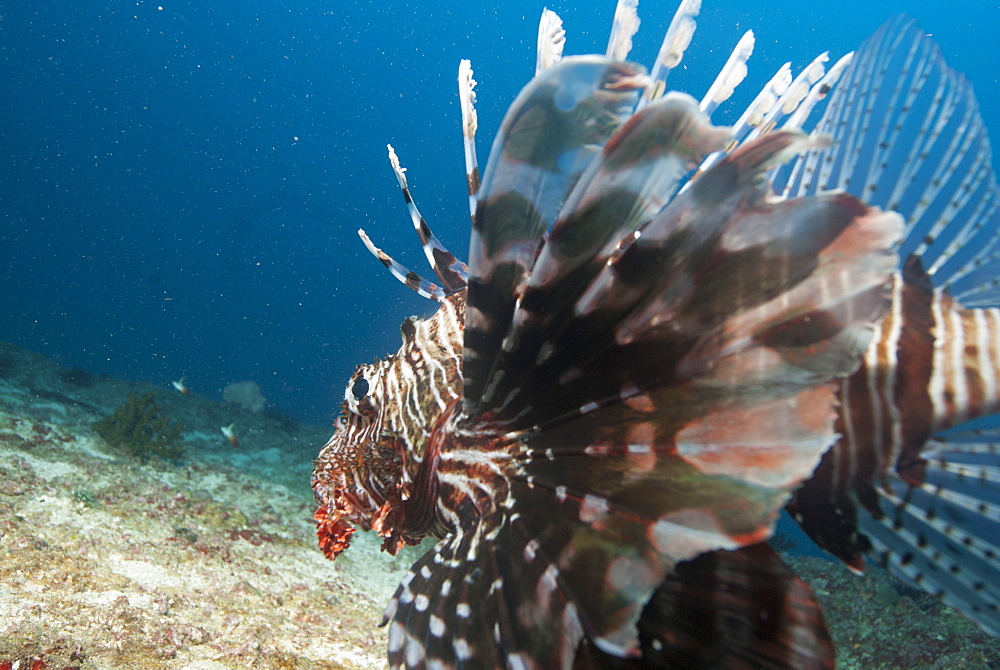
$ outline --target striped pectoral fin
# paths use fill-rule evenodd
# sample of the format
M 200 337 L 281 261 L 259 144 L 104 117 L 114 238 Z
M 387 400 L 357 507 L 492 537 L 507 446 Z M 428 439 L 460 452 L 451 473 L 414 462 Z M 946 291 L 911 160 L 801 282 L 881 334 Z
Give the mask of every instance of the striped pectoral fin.
M 568 58 L 538 75 L 520 94 L 507 113 L 490 155 L 481 185 L 470 244 L 469 275 L 469 307 L 464 375 L 468 414 L 478 414 L 477 404 L 490 380 L 503 337 L 507 333 L 518 297 L 535 260 L 543 234 L 555 221 L 570 190 L 610 136 L 627 120 L 645 80 L 640 67 L 599 57 Z
M 623 663 L 585 642 L 580 652 L 579 667 L 621 667 L 630 670 L 650 670 L 654 668 L 707 668 L 791 670 L 821 670 L 834 668 L 834 649 L 819 606 L 807 584 L 796 576 L 767 544 L 762 543 L 731 551 L 710 552 L 678 565 L 653 595 L 643 610 L 638 626 L 642 657 Z
M 447 565 L 466 590 L 441 604 L 420 564 L 396 597 L 390 648 L 394 663 L 427 657 L 429 628 L 470 601 L 480 604 L 469 623 L 452 616 L 459 644 L 448 649 L 465 652 L 474 632 L 496 641 L 501 653 L 528 667 L 568 667 L 583 635 L 605 653 L 627 658 L 642 651 L 636 627 L 646 603 L 677 563 L 717 549 L 735 549 L 766 540 L 790 491 L 812 471 L 818 458 L 833 443 L 834 392 L 826 386 L 828 375 L 846 372 L 864 344 L 851 337 L 841 343 L 840 334 L 864 327 L 872 312 L 864 299 L 852 311 L 856 285 L 805 281 L 815 273 L 807 271 L 789 287 L 805 286 L 779 309 L 774 302 L 766 325 L 709 331 L 697 361 L 685 366 L 689 378 L 678 380 L 673 367 L 653 357 L 629 359 L 630 365 L 609 372 L 610 393 L 588 399 L 561 413 L 547 413 L 542 423 L 522 433 L 523 442 L 504 471 L 510 493 L 499 503 L 502 520 L 478 525 L 426 560 Z M 865 267 L 876 281 L 891 227 L 876 219 L 854 226 L 850 217 L 847 236 L 829 235 L 830 256 L 808 266 L 825 270 Z M 817 368 L 795 354 L 832 339 L 837 352 Z M 838 317 L 819 324 L 804 318 L 817 303 Z M 776 296 L 751 294 L 749 306 L 765 308 Z M 873 237 L 861 245 L 851 241 L 869 231 Z M 655 339 L 648 350 L 652 357 L 663 342 Z M 485 650 L 487 668 L 496 660 Z M 797 299 L 811 309 L 795 309 Z M 826 296 L 819 304 L 812 294 Z
M 530 475 L 511 481 L 510 495 L 496 521 L 484 521 L 467 533 L 445 539 L 423 557 L 404 578 L 388 609 L 390 663 L 392 667 L 559 668 L 571 668 L 584 635 L 606 653 L 620 658 L 641 653 L 635 626 L 648 599 L 674 565 L 667 552 L 693 554 L 721 545 L 737 546 L 722 528 L 726 524 L 693 510 L 679 510 L 651 524 L 610 506 L 600 495 L 574 493 Z M 689 474 L 692 469 L 678 460 L 678 467 Z M 581 457 L 580 463 L 593 462 L 590 457 Z
M 437 667 L 494 670 L 511 667 L 537 670 L 570 669 L 584 631 L 577 605 L 573 600 L 575 584 L 567 585 L 567 575 L 562 574 L 549 549 L 517 525 L 522 516 L 511 507 L 465 532 L 443 539 L 410 569 L 387 608 L 385 619 L 389 627 L 389 659 L 391 668 Z M 573 526 L 553 522 L 550 534 L 572 536 Z
M 638 655 L 643 650 L 636 627 L 651 596 L 678 563 L 718 549 L 732 550 L 766 540 L 790 490 L 806 477 L 833 438 L 833 390 L 820 386 L 789 396 L 769 391 L 753 398 L 720 400 L 717 389 L 690 389 L 671 395 L 670 411 L 658 418 L 646 410 L 667 399 L 666 395 L 635 400 L 633 408 L 607 407 L 531 437 L 511 487 L 514 509 L 527 511 L 510 522 L 515 544 L 511 556 L 527 555 L 547 566 L 551 588 L 561 591 L 560 607 L 573 607 L 588 642 L 603 653 L 622 658 Z M 548 600 L 529 597 L 523 606 L 546 617 L 554 616 Z M 765 604 L 752 601 L 762 593 L 747 593 L 746 612 Z M 544 516 L 527 512 L 538 509 L 548 510 Z M 793 652 L 808 655 L 809 650 L 796 648 Z M 579 446 L 585 437 L 591 438 L 587 446 Z
M 705 155 L 722 147 L 729 137 L 729 128 L 714 127 L 699 110 L 694 99 L 682 93 L 670 93 L 635 115 L 607 141 L 601 152 L 571 191 L 532 271 L 530 287 L 539 291 L 588 262 L 599 266 L 611 257 L 625 238 L 646 224 L 674 196 L 683 178 Z
M 741 495 L 738 487 L 724 487 L 716 480 L 717 506 L 672 508 L 651 519 L 636 512 L 639 498 L 661 498 L 654 489 L 638 486 L 620 491 L 617 497 L 571 490 L 558 486 L 552 491 L 538 478 L 514 488 L 526 509 L 532 501 L 551 511 L 540 520 L 522 516 L 511 521 L 512 534 L 507 551 L 509 571 L 524 583 L 536 585 L 517 596 L 508 592 L 508 610 L 520 613 L 522 623 L 530 623 L 528 631 L 573 629 L 577 636 L 557 634 L 556 647 L 575 650 L 582 637 L 604 654 L 621 659 L 643 656 L 643 616 L 651 627 L 670 625 L 669 616 L 655 611 L 646 616 L 642 610 L 676 564 L 675 556 L 696 556 L 721 546 L 731 549 L 769 534 L 767 522 L 758 526 L 731 518 L 756 513 L 766 516 L 771 506 L 758 497 Z M 697 486 L 687 481 L 693 470 L 678 462 L 676 477 L 659 477 L 661 485 Z M 749 611 L 764 604 L 749 592 L 742 606 Z M 525 639 L 534 639 L 538 632 L 525 632 Z M 772 497 L 772 505 L 780 505 L 780 497 Z M 745 505 L 738 511 L 735 500 Z
M 874 325 L 890 305 L 888 287 L 895 255 L 889 250 L 899 231 L 899 217 L 869 209 L 846 195 L 810 201 L 788 201 L 769 214 L 790 227 L 784 235 L 766 230 L 768 215 L 748 216 L 733 229 L 733 244 L 745 245 L 759 235 L 759 261 L 769 269 L 745 268 L 745 253 L 732 253 L 733 270 L 729 282 L 720 277 L 708 286 L 694 289 L 688 318 L 719 321 L 713 337 L 703 337 L 679 363 L 677 368 L 687 378 L 736 387 L 740 385 L 821 384 L 854 371 L 871 338 Z
M 870 209 L 844 193 L 775 203 L 767 194 L 763 174 L 788 153 L 810 143 L 800 132 L 773 133 L 742 148 L 694 181 L 646 225 L 637 239 L 605 263 L 575 267 L 553 285 L 529 285 L 512 319 L 511 336 L 503 341 L 502 362 L 488 392 L 495 397 L 497 415 L 519 428 L 548 424 L 589 405 L 615 401 L 635 389 L 650 389 L 679 380 L 725 384 L 737 395 L 739 386 L 819 384 L 854 370 L 873 326 L 888 304 L 886 285 L 897 260 L 892 250 L 901 226 L 897 215 Z M 482 352 L 487 342 L 467 327 L 466 341 Z M 554 254 L 539 258 L 540 270 L 563 271 L 541 261 L 562 262 Z M 552 312 L 564 316 L 548 321 Z
M 558 342 L 564 331 L 575 331 L 579 323 L 573 304 L 586 287 L 614 255 L 637 236 L 636 231 L 649 221 L 675 193 L 683 176 L 708 152 L 722 146 L 729 131 L 712 126 L 690 96 L 670 93 L 635 115 L 608 140 L 600 154 L 580 177 L 566 201 L 531 270 L 531 275 L 507 332 L 495 367 L 504 373 L 493 378 L 479 408 L 502 415 L 518 413 L 518 400 L 540 386 L 537 363 L 547 357 L 546 346 Z M 541 380 L 552 379 L 543 373 Z
M 505 648 L 497 639 L 493 629 L 509 628 L 508 618 L 499 606 L 498 591 L 492 586 L 499 577 L 485 555 L 495 551 L 494 547 L 484 541 L 481 529 L 471 529 L 467 533 L 450 536 L 441 541 L 412 566 L 399 585 L 386 610 L 384 624 L 388 625 L 388 658 L 391 669 L 433 667 L 446 668 L 473 667 L 488 670 L 502 668 Z

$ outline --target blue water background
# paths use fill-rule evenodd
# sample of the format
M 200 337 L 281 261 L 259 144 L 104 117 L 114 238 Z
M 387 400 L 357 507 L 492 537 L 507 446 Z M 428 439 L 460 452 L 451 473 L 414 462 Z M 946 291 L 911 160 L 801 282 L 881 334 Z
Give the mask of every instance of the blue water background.
M 165 386 L 184 375 L 195 393 L 217 398 L 227 382 L 256 379 L 274 408 L 312 423 L 331 424 L 353 366 L 398 348 L 400 320 L 434 308 L 398 283 L 366 252 L 354 231 L 364 227 L 378 244 L 420 273 L 426 269 L 386 158 L 385 143 L 392 143 L 406 168 L 419 206 L 442 240 L 464 258 L 469 229 L 456 76 L 460 58 L 471 58 L 478 86 L 481 164 L 507 105 L 533 73 L 540 0 L 363 2 L 197 1 L 59 3 L 24 0 L 0 3 L 0 273 L 0 338 L 49 355 L 64 365 Z M 1000 146 L 1000 92 L 995 45 L 1000 34 L 1000 10 L 994 2 L 742 2 L 705 0 L 692 46 L 670 84 L 700 97 L 745 29 L 756 30 L 757 45 L 748 80 L 713 120 L 729 123 L 785 60 L 800 68 L 827 48 L 834 59 L 853 48 L 892 13 L 908 11 L 934 36 L 952 66 L 965 72 L 977 90 L 995 146 Z M 608 2 L 549 2 L 565 21 L 568 53 L 603 52 L 615 5 Z M 676 5 L 673 0 L 645 0 L 632 58 L 650 64 Z

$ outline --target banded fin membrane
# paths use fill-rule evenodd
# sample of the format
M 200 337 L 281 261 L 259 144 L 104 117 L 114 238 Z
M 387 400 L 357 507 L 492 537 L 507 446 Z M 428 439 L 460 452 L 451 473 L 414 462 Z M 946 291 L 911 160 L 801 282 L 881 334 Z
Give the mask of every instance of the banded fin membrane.
M 680 177 L 724 143 L 728 132 L 710 126 L 693 98 L 670 94 L 646 106 L 610 137 L 563 198 L 551 232 L 536 254 L 494 356 L 475 414 L 463 416 L 458 437 L 464 449 L 441 454 L 441 468 L 455 464 L 440 480 L 478 498 L 487 490 L 503 501 L 494 515 L 484 500 L 468 518 L 482 542 L 477 546 L 478 580 L 500 579 L 488 602 L 510 601 L 506 608 L 488 605 L 478 616 L 489 630 L 491 617 L 517 612 L 510 620 L 493 619 L 501 648 L 513 657 L 539 659 L 539 667 L 566 667 L 582 636 L 603 653 L 622 658 L 642 653 L 635 626 L 652 594 L 678 563 L 721 548 L 735 550 L 767 539 L 779 508 L 834 440 L 835 396 L 830 380 L 853 370 L 889 300 L 884 288 L 897 259 L 891 250 L 902 228 L 896 215 L 871 209 L 847 194 L 834 194 L 779 201 L 772 199 L 765 176 L 773 167 L 813 142 L 798 131 L 774 131 L 742 146 L 677 194 Z M 487 447 L 516 439 L 512 457 L 487 468 Z M 482 239 L 498 236 L 503 219 L 483 218 Z M 497 312 L 471 291 L 468 308 Z M 492 555 L 513 557 L 493 572 L 484 562 Z M 469 264 L 472 278 L 494 261 Z M 413 614 L 401 601 L 396 619 Z M 540 92 L 532 104 L 548 107 Z M 544 93 L 558 97 L 558 85 Z
M 571 190 L 610 136 L 629 118 L 646 79 L 642 67 L 592 56 L 565 58 L 537 75 L 514 100 L 496 137 L 480 189 L 470 244 L 468 310 L 465 332 L 464 379 L 465 411 L 471 418 L 482 412 L 487 380 L 502 372 L 498 367 L 502 341 L 511 324 L 515 307 L 539 250 L 544 234 L 553 224 Z
M 625 660 L 612 657 L 585 643 L 580 650 L 575 670 L 648 670 L 668 668 L 725 668 L 735 670 L 767 668 L 794 668 L 798 670 L 832 670 L 834 666 L 834 646 L 826 630 L 822 613 L 807 584 L 796 576 L 767 544 L 756 544 L 732 551 L 709 552 L 679 565 L 654 594 L 644 609 L 638 625 L 643 654 L 641 658 Z
M 424 463 L 434 463 L 435 517 L 446 520 L 451 533 L 415 566 L 390 605 L 390 664 L 419 666 L 431 657 L 447 667 L 467 661 L 494 668 L 502 657 L 513 667 L 571 667 L 581 641 L 622 660 L 643 653 L 636 624 L 654 593 L 678 564 L 719 549 L 734 550 L 767 540 L 781 506 L 834 440 L 835 390 L 830 380 L 853 370 L 889 300 L 885 287 L 894 264 L 900 220 L 841 193 L 777 201 L 770 192 L 766 174 L 814 142 L 799 131 L 774 131 L 741 146 L 678 193 L 682 178 L 730 135 L 710 125 L 692 97 L 668 93 L 631 116 L 642 71 L 598 57 L 564 59 L 531 82 L 509 111 L 486 168 L 473 231 L 463 355 L 464 409 L 454 417 L 437 418 Z M 786 638 L 792 657 L 821 649 L 826 634 L 821 620 L 809 620 L 809 634 Z M 771 593 L 744 591 L 746 613 Z

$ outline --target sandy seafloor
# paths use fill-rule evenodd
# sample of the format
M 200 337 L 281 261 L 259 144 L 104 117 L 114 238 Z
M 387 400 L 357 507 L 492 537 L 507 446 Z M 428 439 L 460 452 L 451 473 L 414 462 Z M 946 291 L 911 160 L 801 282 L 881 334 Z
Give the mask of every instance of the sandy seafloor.
M 378 627 L 383 607 L 418 548 L 411 549 L 394 558 L 379 551 L 377 538 L 359 532 L 351 548 L 333 564 L 316 549 L 312 516 L 315 506 L 309 486 L 311 462 L 330 430 L 306 426 L 274 413 L 254 413 L 199 397 L 62 368 L 42 356 L 0 342 L 0 669 L 49 668 L 223 669 L 254 668 L 384 668 L 385 629 Z M 838 668 L 1000 668 L 1000 643 L 936 600 L 900 586 L 875 568 L 865 580 L 830 562 L 813 558 L 789 558 L 789 562 L 811 584 L 823 607 L 838 650 Z M 153 391 L 165 415 L 184 424 L 185 459 L 181 463 L 140 462 L 115 451 L 97 435 L 90 424 L 122 404 L 130 392 Z M 234 420 L 243 445 L 234 450 L 218 430 Z

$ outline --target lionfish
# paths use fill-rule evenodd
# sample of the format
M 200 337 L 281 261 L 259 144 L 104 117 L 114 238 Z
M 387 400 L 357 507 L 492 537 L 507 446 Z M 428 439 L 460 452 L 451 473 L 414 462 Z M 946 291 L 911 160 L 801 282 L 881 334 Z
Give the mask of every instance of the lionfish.
M 606 56 L 562 57 L 565 34 L 556 14 L 542 15 L 536 75 L 508 109 L 480 181 L 474 142 L 477 123 L 471 66 L 463 60 L 459 74 L 472 226 L 468 266 L 449 253 L 423 221 L 392 147 L 391 164 L 438 284 L 411 273 L 359 233 L 371 252 L 409 287 L 440 304 L 432 317 L 405 319 L 398 353 L 357 369 L 349 381 L 338 427 L 314 463 L 319 545 L 330 559 L 346 550 L 356 526 L 380 534 L 389 553 L 430 536 L 438 540 L 404 577 L 386 611 L 389 662 L 393 668 L 833 667 L 834 650 L 813 594 L 766 543 L 783 507 L 820 546 L 861 572 L 866 555 L 964 612 L 992 634 L 1000 633 L 997 540 L 1000 536 L 999 429 L 967 421 L 999 411 L 1000 326 L 997 229 L 1000 201 L 987 136 L 970 86 L 910 20 L 897 17 L 827 71 L 825 53 L 795 77 L 783 66 L 732 128 L 714 127 L 708 117 L 745 75 L 754 36 L 746 34 L 702 101 L 665 87 L 690 40 L 700 1 L 683 1 L 651 71 L 625 60 L 638 24 L 635 0 L 619 0 Z

